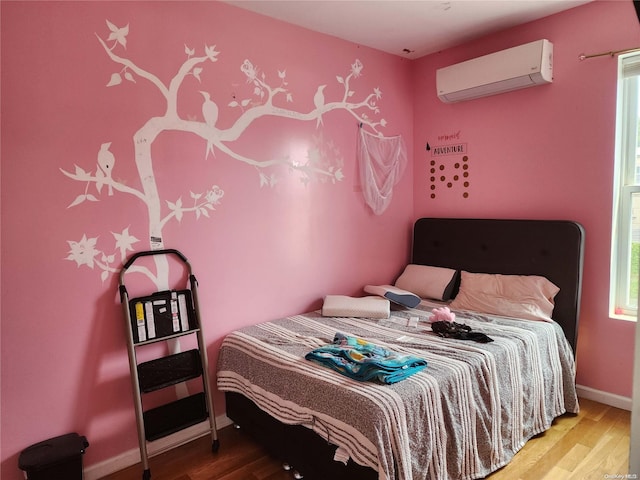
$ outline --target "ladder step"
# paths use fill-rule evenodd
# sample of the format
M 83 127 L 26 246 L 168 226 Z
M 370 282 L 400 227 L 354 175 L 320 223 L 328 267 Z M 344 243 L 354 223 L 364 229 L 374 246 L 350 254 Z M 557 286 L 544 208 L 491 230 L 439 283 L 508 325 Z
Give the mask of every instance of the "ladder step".
M 153 441 L 208 419 L 205 392 L 198 393 L 158 407 L 149 410 L 143 413 L 145 430 L 145 434 L 147 441 Z
M 197 349 L 187 351 L 163 357 L 146 362 L 138 364 L 138 377 L 140 389 L 144 394 L 195 378 L 199 377 L 202 373 L 202 367 L 199 352 Z

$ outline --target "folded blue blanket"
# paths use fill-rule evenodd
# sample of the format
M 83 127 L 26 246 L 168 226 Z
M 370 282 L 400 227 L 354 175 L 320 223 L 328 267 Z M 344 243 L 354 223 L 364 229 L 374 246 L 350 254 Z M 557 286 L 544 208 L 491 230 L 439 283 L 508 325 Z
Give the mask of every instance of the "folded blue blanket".
M 423 369 L 427 366 L 427 362 L 421 358 L 390 351 L 384 348 L 357 337 L 348 336 L 338 332 L 335 336 L 332 344 L 314 350 L 305 355 L 306 359 L 327 367 L 358 381 L 366 381 L 377 380 L 386 384 L 392 384 L 398 382 Z

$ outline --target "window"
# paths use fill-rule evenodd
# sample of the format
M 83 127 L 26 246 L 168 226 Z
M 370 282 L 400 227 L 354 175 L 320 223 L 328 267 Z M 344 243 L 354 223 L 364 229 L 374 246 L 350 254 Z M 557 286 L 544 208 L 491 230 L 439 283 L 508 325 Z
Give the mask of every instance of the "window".
M 638 302 L 638 286 L 640 258 L 640 111 L 638 103 L 640 99 L 640 53 L 619 56 L 619 71 L 616 140 L 616 161 L 614 177 L 614 208 L 613 217 L 611 314 L 636 316 Z

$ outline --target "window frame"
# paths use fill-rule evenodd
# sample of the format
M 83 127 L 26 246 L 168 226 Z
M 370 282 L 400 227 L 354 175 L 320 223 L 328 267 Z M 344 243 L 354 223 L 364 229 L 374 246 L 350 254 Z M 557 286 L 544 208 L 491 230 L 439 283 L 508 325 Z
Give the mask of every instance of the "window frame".
M 632 247 L 633 242 L 632 231 L 633 197 L 640 194 L 640 181 L 636 181 L 636 166 L 639 149 L 638 140 L 638 121 L 640 93 L 640 53 L 620 55 L 618 63 L 618 88 L 616 112 L 616 141 L 614 177 L 614 193 L 612 231 L 611 291 L 610 296 L 610 316 L 635 319 L 638 311 L 637 302 L 630 302 Z

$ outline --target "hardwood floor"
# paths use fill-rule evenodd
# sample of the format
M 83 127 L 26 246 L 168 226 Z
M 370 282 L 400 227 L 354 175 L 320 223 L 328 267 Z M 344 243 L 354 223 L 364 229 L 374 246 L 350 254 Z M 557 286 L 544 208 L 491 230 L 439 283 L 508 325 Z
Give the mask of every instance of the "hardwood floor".
M 566 415 L 558 418 L 547 432 L 529 441 L 507 466 L 489 476 L 486 480 L 580 480 L 614 478 L 624 478 L 627 473 L 630 429 L 630 412 L 588 400 L 580 399 L 581 411 L 578 416 Z M 263 449 L 258 446 L 239 430 L 229 427 L 219 431 L 220 449 L 215 455 L 211 453 L 209 436 L 151 458 L 150 465 L 153 480 L 293 480 L 293 473 L 282 470 L 280 462 L 269 457 Z M 105 477 L 106 480 L 140 480 L 143 476 L 139 465 Z
M 531 439 L 507 466 L 486 478 L 493 480 L 578 480 L 616 478 L 624 478 L 627 473 L 630 437 L 630 412 L 581 398 L 580 403 L 581 411 L 577 416 L 567 415 L 557 418 L 552 427 L 541 436 Z
M 149 459 L 152 480 L 293 480 L 292 474 L 283 470 L 281 463 L 271 457 L 259 446 L 240 431 L 231 426 L 219 430 L 218 435 L 220 446 L 218 452 L 211 453 L 211 439 L 209 435 Z M 139 464 L 103 478 L 109 480 L 142 480 L 142 468 Z

